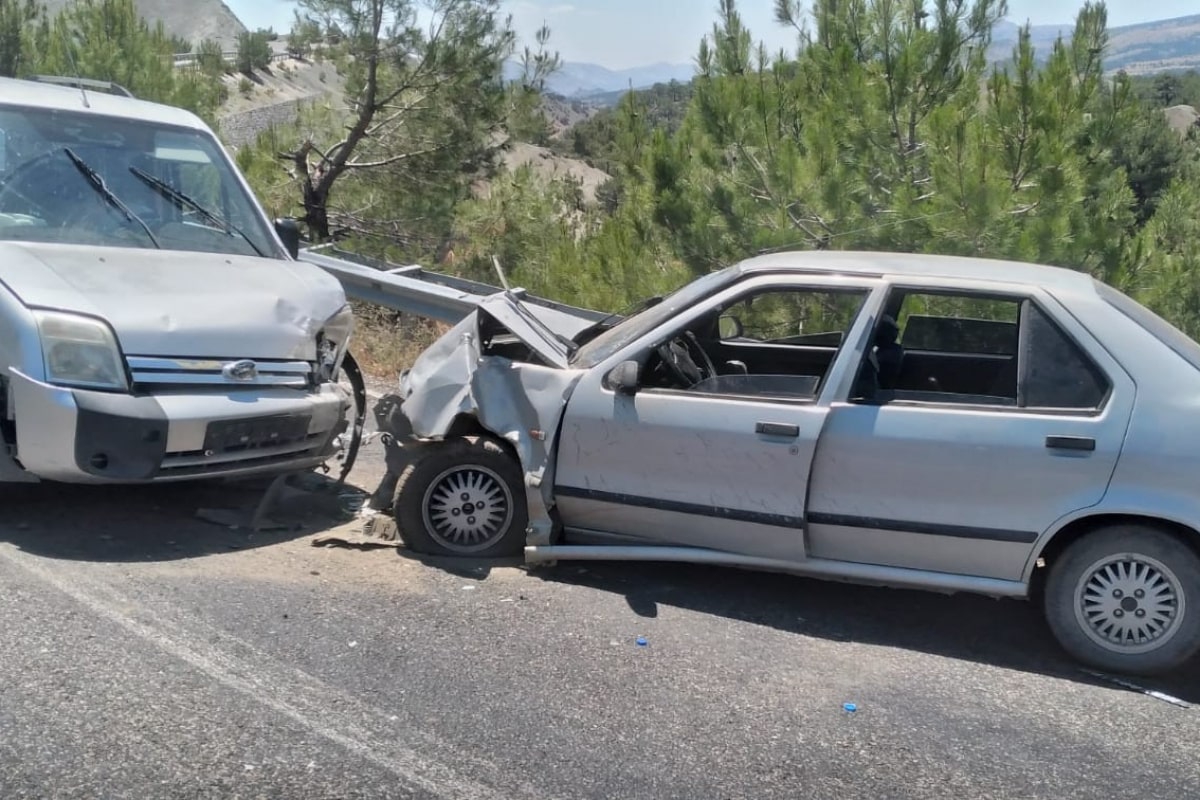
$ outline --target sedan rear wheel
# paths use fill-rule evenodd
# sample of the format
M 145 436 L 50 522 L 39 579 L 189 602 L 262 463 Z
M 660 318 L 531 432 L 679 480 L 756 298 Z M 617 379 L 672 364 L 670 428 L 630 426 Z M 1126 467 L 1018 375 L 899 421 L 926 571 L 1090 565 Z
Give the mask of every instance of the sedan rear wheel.
M 411 549 L 427 554 L 485 557 L 518 555 L 523 549 L 527 516 L 521 468 L 497 441 L 481 437 L 476 439 L 458 439 L 422 445 L 414 461 L 407 466 L 398 480 L 393 506 L 401 536 Z
M 1065 649 L 1081 661 L 1101 669 L 1138 674 L 1156 674 L 1179 667 L 1200 650 L 1200 559 L 1191 548 L 1166 532 L 1143 525 L 1124 525 L 1097 530 L 1072 544 L 1053 562 L 1045 592 L 1045 613 L 1051 629 Z

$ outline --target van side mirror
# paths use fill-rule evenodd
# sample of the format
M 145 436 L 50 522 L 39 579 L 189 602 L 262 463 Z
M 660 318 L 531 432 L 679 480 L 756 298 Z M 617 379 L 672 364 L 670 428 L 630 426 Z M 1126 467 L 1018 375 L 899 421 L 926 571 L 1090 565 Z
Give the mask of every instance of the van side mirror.
M 605 385 L 619 394 L 632 396 L 636 394 L 640 386 L 640 365 L 635 361 L 626 361 L 619 364 L 607 374 Z
M 297 220 L 289 218 L 275 220 L 275 229 L 290 256 L 294 259 L 298 257 L 301 241 L 301 232 L 299 224 Z

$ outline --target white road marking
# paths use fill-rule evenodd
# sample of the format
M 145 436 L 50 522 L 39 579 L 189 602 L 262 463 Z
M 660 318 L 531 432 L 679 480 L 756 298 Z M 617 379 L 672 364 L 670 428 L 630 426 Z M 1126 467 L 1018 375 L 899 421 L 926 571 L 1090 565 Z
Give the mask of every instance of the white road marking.
M 0 544 L 0 557 L 73 599 L 95 614 L 109 620 L 162 651 L 181 660 L 216 681 L 289 718 L 315 734 L 334 743 L 433 795 L 449 798 L 502 798 L 506 796 L 494 789 L 460 775 L 445 766 L 413 751 L 398 740 L 405 735 L 426 740 L 436 750 L 435 739 L 431 734 L 396 730 L 395 722 L 357 698 L 328 685 L 302 671 L 279 664 L 232 635 L 194 619 L 186 619 L 173 609 L 147 608 L 107 584 L 93 578 L 86 567 L 55 561 L 52 568 L 41 559 L 23 552 L 12 544 Z M 457 750 L 455 760 L 498 772 L 496 766 Z M 385 740 L 354 720 L 366 721 L 395 734 Z M 523 784 L 521 794 L 542 797 L 546 796 Z M 233 650 L 245 651 L 253 660 L 234 654 Z

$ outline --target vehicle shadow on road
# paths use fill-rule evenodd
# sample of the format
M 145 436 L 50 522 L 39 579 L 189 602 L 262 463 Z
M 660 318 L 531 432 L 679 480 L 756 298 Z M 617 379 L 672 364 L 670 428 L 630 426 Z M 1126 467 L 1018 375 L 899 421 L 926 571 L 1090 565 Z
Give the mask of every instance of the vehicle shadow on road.
M 270 485 L 270 479 L 237 482 L 173 484 L 149 486 L 87 486 L 52 484 L 8 485 L 0 488 L 0 539 L 33 554 L 56 559 L 114 562 L 146 562 L 180 560 L 230 551 L 265 547 L 319 533 L 353 518 L 354 510 L 367 497 L 364 491 L 349 485 L 338 487 L 333 480 L 312 472 L 293 479 L 268 511 L 263 530 L 253 530 L 255 510 Z M 213 520 L 201 518 L 201 510 L 215 512 Z
M 1135 690 L 1089 673 L 1059 649 L 1034 602 L 995 599 L 967 594 L 948 595 L 919 591 L 868 587 L 724 567 L 650 563 L 562 562 L 555 566 L 530 570 L 530 574 L 540 579 L 621 594 L 634 614 L 654 619 L 662 605 L 714 615 L 810 637 L 894 647 L 1029 672 L 1125 691 Z M 1156 691 L 1190 703 L 1200 703 L 1200 676 L 1194 665 L 1172 674 L 1155 678 L 1120 678 L 1141 688 Z M 1163 701 L 1164 710 L 1174 708 Z

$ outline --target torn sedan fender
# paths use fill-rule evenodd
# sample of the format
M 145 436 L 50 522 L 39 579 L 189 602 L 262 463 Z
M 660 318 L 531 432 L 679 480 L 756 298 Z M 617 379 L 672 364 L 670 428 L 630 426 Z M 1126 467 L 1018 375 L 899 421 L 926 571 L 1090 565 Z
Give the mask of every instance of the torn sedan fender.
M 554 526 L 549 512 L 554 503 L 551 476 L 556 437 L 567 399 L 583 372 L 570 367 L 571 338 L 593 325 L 597 315 L 521 302 L 509 291 L 476 300 L 476 308 L 422 354 L 400 380 L 399 394 L 386 396 L 378 403 L 376 414 L 387 450 L 388 475 L 372 506 L 389 506 L 395 480 L 410 460 L 408 450 L 465 433 L 490 433 L 506 443 L 516 456 L 523 474 L 528 515 L 527 544 L 550 544 Z

